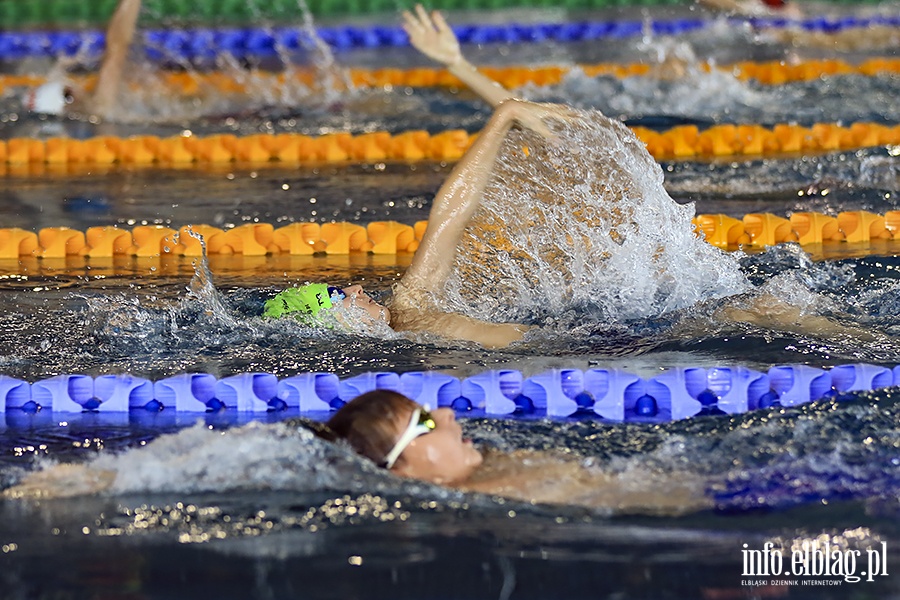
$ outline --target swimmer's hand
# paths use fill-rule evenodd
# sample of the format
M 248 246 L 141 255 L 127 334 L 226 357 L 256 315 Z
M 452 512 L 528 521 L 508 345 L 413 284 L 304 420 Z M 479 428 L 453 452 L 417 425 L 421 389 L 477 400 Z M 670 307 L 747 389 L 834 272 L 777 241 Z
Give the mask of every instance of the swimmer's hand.
M 457 38 L 439 11 L 433 11 L 430 16 L 420 3 L 415 6 L 415 14 L 405 10 L 402 14 L 404 22 L 402 26 L 409 36 L 411 44 L 418 50 L 430 58 L 449 67 L 464 61 Z
M 556 143 L 557 137 L 547 126 L 544 120 L 550 118 L 560 120 L 565 120 L 571 118 L 563 106 L 551 104 L 542 104 L 516 99 L 508 99 L 502 103 L 500 110 L 505 111 L 509 117 L 548 140 Z
M 436 11 L 429 14 L 419 3 L 415 8 L 415 12 L 406 11 L 402 13 L 404 23 L 403 27 L 409 36 L 410 41 L 413 46 L 428 57 L 444 65 L 448 71 L 494 108 L 498 107 L 502 102 L 512 97 L 511 92 L 492 79 L 483 74 L 464 58 L 458 40 L 440 12 Z

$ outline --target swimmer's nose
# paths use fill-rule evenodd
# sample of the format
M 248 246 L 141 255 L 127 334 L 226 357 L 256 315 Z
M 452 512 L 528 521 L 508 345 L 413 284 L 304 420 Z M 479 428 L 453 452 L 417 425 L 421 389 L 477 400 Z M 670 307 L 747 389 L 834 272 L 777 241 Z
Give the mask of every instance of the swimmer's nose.
M 436 421 L 445 422 L 455 422 L 455 414 L 452 408 L 442 407 L 431 411 L 432 416 Z
M 364 302 L 367 304 L 375 304 L 375 302 L 363 289 L 361 285 L 357 284 L 343 288 L 348 295 L 356 295 L 359 302 Z

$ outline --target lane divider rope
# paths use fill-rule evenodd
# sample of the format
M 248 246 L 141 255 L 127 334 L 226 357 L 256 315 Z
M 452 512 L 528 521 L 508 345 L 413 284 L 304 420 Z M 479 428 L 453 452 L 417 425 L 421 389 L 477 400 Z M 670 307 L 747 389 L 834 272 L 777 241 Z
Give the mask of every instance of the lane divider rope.
M 49 410 L 55 413 L 154 411 L 197 413 L 223 410 L 249 414 L 292 409 L 301 413 L 328 413 L 358 395 L 374 389 L 395 390 L 430 408 L 447 406 L 459 411 L 495 415 L 517 414 L 593 418 L 622 422 L 660 422 L 712 415 L 731 415 L 759 409 L 787 408 L 856 391 L 875 390 L 900 385 L 900 368 L 860 363 L 835 366 L 827 370 L 804 365 L 780 365 L 763 372 L 741 366 L 673 368 L 649 379 L 617 369 L 556 369 L 528 377 L 516 370 L 491 370 L 462 379 L 440 372 L 370 372 L 343 379 L 332 373 L 306 373 L 280 379 L 269 373 L 245 373 L 217 379 L 213 374 L 185 373 L 154 381 L 127 374 L 92 376 L 80 374 L 64 374 L 31 383 L 0 374 L 0 412 L 10 413 Z
M 879 57 L 867 59 L 857 64 L 837 59 L 806 60 L 792 65 L 777 61 L 744 61 L 718 67 L 702 63 L 697 66 L 708 73 L 714 69 L 730 73 L 742 81 L 754 80 L 764 85 L 780 85 L 793 82 L 814 80 L 826 76 L 857 74 L 867 76 L 900 74 L 900 58 Z M 201 96 L 205 93 L 218 93 L 233 94 L 246 93 L 251 89 L 275 89 L 293 80 L 314 89 L 319 75 L 311 69 L 294 69 L 289 72 L 271 73 L 258 71 L 237 75 L 218 71 L 206 72 L 161 72 L 159 76 L 162 85 L 172 89 L 171 93 L 186 96 Z M 480 67 L 481 71 L 504 86 L 513 89 L 529 84 L 544 86 L 559 84 L 567 75 L 579 70 L 589 77 L 606 75 L 621 78 L 654 74 L 654 66 L 643 63 L 620 64 L 612 63 L 578 65 L 574 67 L 552 66 L 534 66 Z M 422 67 L 405 69 L 393 68 L 375 69 L 347 68 L 350 81 L 356 87 L 439 87 L 462 88 L 462 82 L 443 68 Z M 0 94 L 16 88 L 35 87 L 47 82 L 45 77 L 34 75 L 0 75 Z M 96 75 L 70 77 L 80 86 L 89 90 L 95 85 Z
M 211 60 L 225 52 L 237 58 L 272 57 L 313 47 L 317 41 L 310 32 L 301 27 L 205 28 L 180 28 L 171 26 L 175 14 L 170 10 L 165 13 L 169 21 L 164 29 L 143 29 L 139 34 L 147 58 L 156 61 L 186 61 Z M 647 21 L 637 20 L 620 20 L 549 23 L 462 24 L 451 27 L 462 44 L 509 44 L 581 42 L 602 39 L 617 39 L 646 35 L 680 35 L 698 31 L 721 22 L 715 19 L 693 17 Z M 32 57 L 50 57 L 99 54 L 105 46 L 105 34 L 99 30 L 81 31 L 64 30 L 20 31 L 10 11 L 21 7 L 46 5 L 49 0 L 38 2 L 0 2 L 0 59 L 19 60 Z M 776 17 L 728 18 L 729 25 L 742 27 L 748 23 L 756 29 L 793 29 L 811 33 L 837 34 L 845 31 L 898 27 L 900 19 L 897 15 L 853 16 L 818 16 L 796 20 Z M 365 24 L 315 28 L 316 37 L 337 51 L 364 48 L 400 47 L 409 45 L 408 37 L 399 25 Z M 282 14 L 277 22 L 300 21 L 304 16 L 295 8 L 292 15 Z M 247 14 L 238 23 L 258 21 L 265 16 Z M 589 4 L 610 5 L 602 0 L 582 0 Z M 391 5 L 387 14 L 396 15 L 397 6 Z M 231 4 L 246 7 L 247 3 L 242 0 Z
M 85 231 L 64 227 L 47 227 L 35 232 L 20 228 L 0 228 L 0 259 L 17 260 L 26 257 L 46 259 L 63 259 L 67 257 L 108 258 L 116 256 L 159 257 L 164 255 L 202 257 L 201 241 L 191 233 L 202 235 L 208 255 L 264 256 L 281 254 L 296 255 L 344 255 L 361 252 L 382 255 L 415 253 L 427 229 L 427 221 L 419 221 L 412 225 L 391 221 L 374 221 L 367 224 L 345 222 L 323 223 L 294 223 L 276 228 L 270 223 L 250 223 L 225 230 L 205 224 L 186 225 L 177 230 L 161 225 L 140 225 L 130 229 L 113 226 L 90 227 Z M 836 216 L 815 212 L 794 212 L 787 218 L 769 213 L 749 213 L 738 219 L 722 214 L 700 214 L 693 219 L 696 232 L 712 244 L 723 249 L 735 249 L 741 246 L 760 248 L 790 242 L 806 245 L 832 243 L 864 244 L 880 240 L 900 240 L 900 211 L 889 211 L 883 215 L 860 210 L 840 212 Z
M 450 130 L 434 134 L 421 130 L 392 134 L 385 131 L 360 134 L 338 133 L 313 137 L 295 133 L 257 134 L 241 137 L 230 134 L 175 136 L 164 138 L 152 135 L 123 138 L 103 136 L 81 140 L 69 138 L 51 138 L 47 139 L 15 138 L 0 141 L 0 174 L 15 174 L 30 165 L 66 165 L 70 164 L 147 166 L 164 165 L 202 165 L 275 162 L 288 164 L 334 162 L 376 162 L 390 160 L 420 161 L 425 160 L 452 161 L 460 158 L 477 135 L 461 130 Z M 740 125 L 723 124 L 701 129 L 694 125 L 679 126 L 660 132 L 644 127 L 632 127 L 633 131 L 657 160 L 679 160 L 708 157 L 741 156 L 747 157 L 849 150 L 900 143 L 900 126 L 858 122 L 848 126 L 830 123 L 818 123 L 809 127 L 787 124 L 764 127 L 756 124 Z

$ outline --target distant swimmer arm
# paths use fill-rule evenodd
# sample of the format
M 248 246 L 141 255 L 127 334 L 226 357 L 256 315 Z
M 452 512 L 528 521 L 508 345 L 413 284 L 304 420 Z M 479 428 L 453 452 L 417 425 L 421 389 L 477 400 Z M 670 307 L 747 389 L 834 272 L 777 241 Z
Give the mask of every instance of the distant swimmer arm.
M 409 11 L 403 11 L 403 28 L 408 33 L 412 46 L 430 58 L 445 65 L 449 71 L 493 107 L 497 107 L 505 100 L 512 98 L 513 94 L 497 82 L 486 76 L 464 58 L 461 52 L 458 40 L 440 12 L 434 10 L 430 15 L 419 3 L 415 8 L 415 15 Z
M 122 78 L 129 50 L 135 31 L 137 21 L 141 6 L 141 0 L 121 0 L 118 5 L 108 25 L 106 35 L 106 46 L 95 89 L 90 102 L 86 109 L 90 113 L 106 118 L 116 106 L 120 83 Z

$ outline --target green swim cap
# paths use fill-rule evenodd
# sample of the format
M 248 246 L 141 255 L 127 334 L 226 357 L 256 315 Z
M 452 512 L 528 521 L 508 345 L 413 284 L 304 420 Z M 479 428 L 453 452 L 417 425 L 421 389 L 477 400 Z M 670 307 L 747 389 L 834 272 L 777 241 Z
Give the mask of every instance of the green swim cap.
M 315 318 L 321 309 L 329 309 L 333 306 L 327 284 L 315 283 L 286 289 L 265 302 L 263 316 L 276 318 L 288 315 L 300 317 L 307 316 Z

